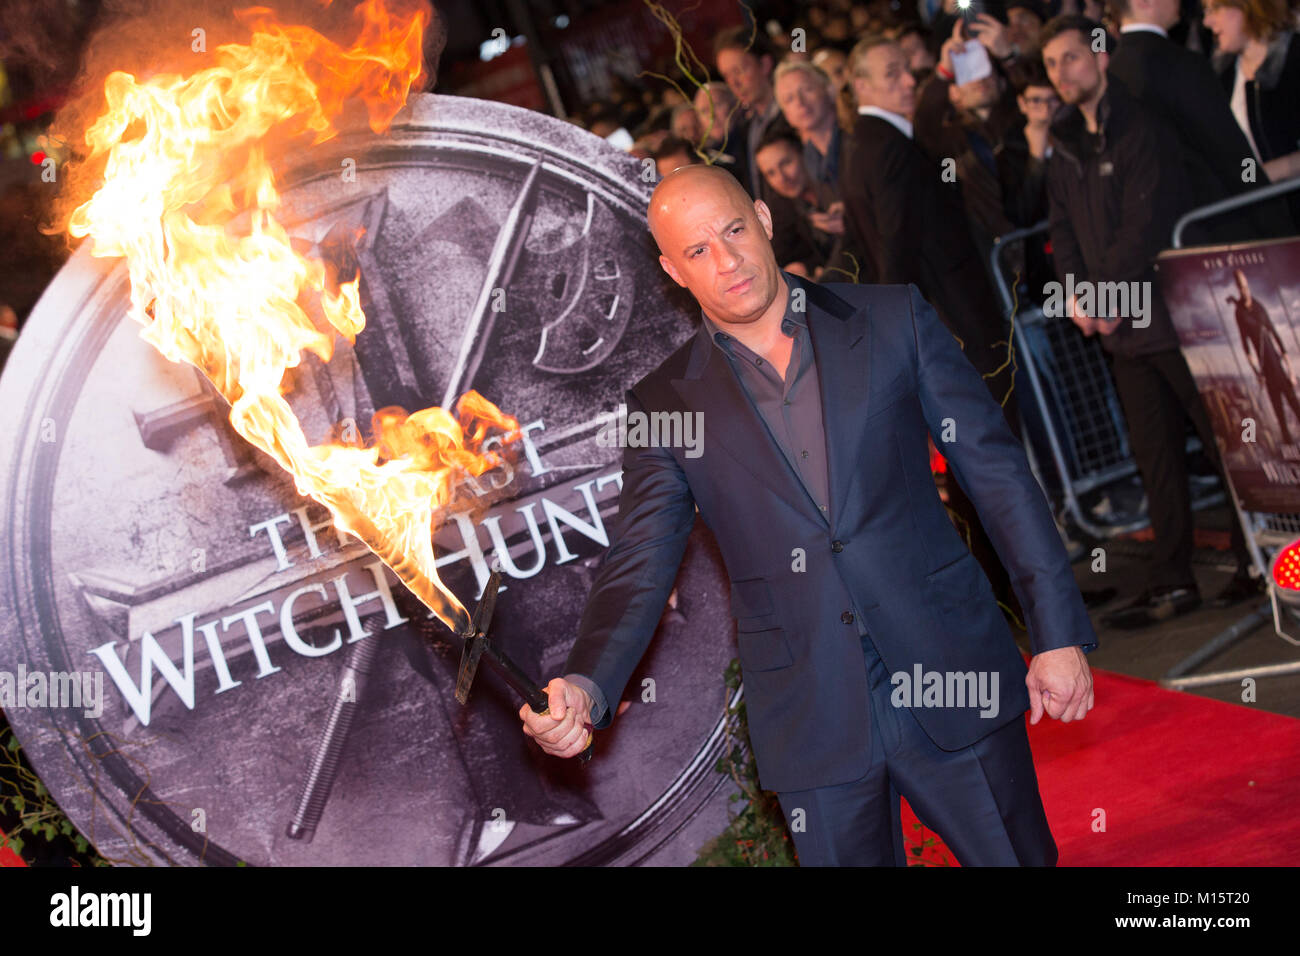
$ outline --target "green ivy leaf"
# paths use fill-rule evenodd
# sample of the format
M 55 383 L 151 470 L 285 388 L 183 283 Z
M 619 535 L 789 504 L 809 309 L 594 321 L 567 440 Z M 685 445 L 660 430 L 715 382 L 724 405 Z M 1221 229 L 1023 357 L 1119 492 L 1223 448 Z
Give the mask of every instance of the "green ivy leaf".
M 20 745 L 16 737 L 10 734 L 7 744 L 7 749 L 14 752 L 18 751 Z
M 83 836 L 77 835 L 74 840 L 74 844 L 78 852 L 86 852 L 88 848 L 88 842 Z
M 15 795 L 12 799 L 13 809 L 20 814 L 24 812 L 26 803 L 25 798 L 20 795 Z
M 24 846 L 24 842 L 19 836 L 13 836 L 7 841 L 10 848 L 17 854 L 21 856 Z

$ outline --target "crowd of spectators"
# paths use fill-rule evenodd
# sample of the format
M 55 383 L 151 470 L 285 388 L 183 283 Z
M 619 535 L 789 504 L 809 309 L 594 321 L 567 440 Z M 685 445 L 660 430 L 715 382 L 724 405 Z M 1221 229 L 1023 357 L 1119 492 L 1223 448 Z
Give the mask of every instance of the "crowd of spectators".
M 996 237 L 1047 219 L 1051 228 L 1012 251 L 1021 296 L 1041 301 L 1051 281 L 1147 283 L 1155 292 L 1148 323 L 1070 302 L 1067 313 L 1083 336 L 1101 336 L 1147 495 L 1156 542 L 1146 589 L 1107 619 L 1114 626 L 1142 627 L 1201 604 L 1191 566 L 1192 522 L 1184 441 L 1189 420 L 1217 468 L 1214 438 L 1154 277 L 1154 257 L 1168 246 L 1175 221 L 1194 208 L 1300 175 L 1300 46 L 1295 9 L 1275 0 L 1106 0 L 922 0 L 914 10 L 889 0 L 828 0 L 755 15 L 755 25 L 723 31 L 708 52 L 715 81 L 691 90 L 684 80 L 594 106 L 581 120 L 602 135 L 620 136 L 634 155 L 653 159 L 660 177 L 689 162 L 721 164 L 772 211 L 774 252 L 782 269 L 816 280 L 917 284 L 1002 401 L 1006 397 L 1007 319 L 994 294 L 988 254 Z M 1300 218 L 1300 190 L 1200 224 L 1186 234 L 1192 243 L 1240 241 L 1293 236 Z M 1233 521 L 1237 573 L 1215 603 L 1233 603 L 1259 591 L 1240 532 Z

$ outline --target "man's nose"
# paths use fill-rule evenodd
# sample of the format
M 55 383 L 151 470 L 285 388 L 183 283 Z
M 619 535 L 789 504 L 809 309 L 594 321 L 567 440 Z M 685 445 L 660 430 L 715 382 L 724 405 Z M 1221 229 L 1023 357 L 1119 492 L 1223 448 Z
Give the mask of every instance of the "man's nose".
M 724 272 L 730 272 L 735 270 L 742 263 L 743 259 L 729 244 L 724 243 L 718 257 L 719 271 Z

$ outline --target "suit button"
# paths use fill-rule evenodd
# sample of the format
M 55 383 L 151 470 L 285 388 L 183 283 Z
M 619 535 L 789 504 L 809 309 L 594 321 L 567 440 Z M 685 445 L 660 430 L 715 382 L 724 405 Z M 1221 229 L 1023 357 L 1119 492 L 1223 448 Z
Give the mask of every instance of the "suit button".
M 852 612 L 846 610 L 841 615 L 841 621 L 846 624 L 852 624 L 854 621 L 854 616 Z
M 839 553 L 843 551 L 844 546 L 842 542 L 838 540 L 832 541 L 831 550 L 835 553 Z

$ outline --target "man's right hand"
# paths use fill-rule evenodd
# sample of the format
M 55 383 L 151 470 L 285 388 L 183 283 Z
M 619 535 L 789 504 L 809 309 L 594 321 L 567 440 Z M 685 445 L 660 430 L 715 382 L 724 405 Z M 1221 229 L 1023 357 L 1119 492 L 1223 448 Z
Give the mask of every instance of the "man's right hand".
M 1099 330 L 1097 321 L 1078 310 L 1076 297 L 1071 296 L 1068 301 L 1068 315 L 1085 336 L 1091 336 Z
M 525 735 L 535 738 L 545 753 L 565 759 L 576 756 L 585 749 L 590 736 L 589 723 L 592 700 L 585 691 L 557 676 L 547 684 L 548 710 L 545 716 L 537 715 L 527 703 L 521 706 L 519 713 Z

